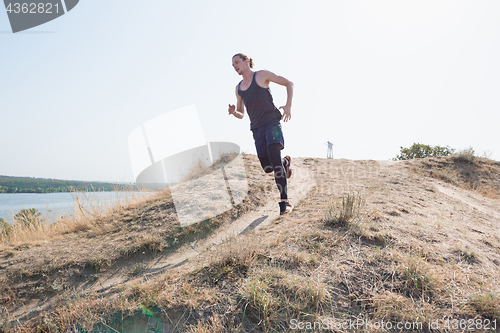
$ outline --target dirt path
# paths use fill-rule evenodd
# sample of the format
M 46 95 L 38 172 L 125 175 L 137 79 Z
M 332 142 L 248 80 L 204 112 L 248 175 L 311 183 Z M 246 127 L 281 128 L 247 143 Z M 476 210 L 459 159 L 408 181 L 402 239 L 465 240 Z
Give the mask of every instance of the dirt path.
M 480 195 L 478 195 L 466 190 L 462 190 L 455 187 L 440 185 L 442 184 L 435 184 L 435 187 L 441 192 L 447 195 L 476 209 L 481 212 L 500 220 L 500 207 L 492 201 Z
M 272 223 L 279 216 L 278 197 L 276 194 L 276 198 L 271 197 L 268 203 L 256 211 L 246 214 L 232 223 L 226 226 L 222 226 L 216 234 L 205 239 L 186 244 L 174 252 L 167 255 L 157 256 L 151 261 L 145 263 L 145 268 L 142 277 L 149 277 L 184 264 L 194 257 L 204 252 L 211 247 L 222 243 L 229 239 L 253 230 L 256 230 Z M 293 174 L 288 183 L 288 194 L 290 202 L 295 206 L 302 199 L 306 197 L 307 193 L 312 189 L 315 184 L 311 171 L 303 162 L 302 159 L 295 159 L 292 165 L 293 169 Z M 127 274 L 131 270 L 116 271 L 109 276 L 100 275 L 99 282 L 92 287 L 93 290 L 100 292 L 106 291 L 131 280 L 131 277 Z

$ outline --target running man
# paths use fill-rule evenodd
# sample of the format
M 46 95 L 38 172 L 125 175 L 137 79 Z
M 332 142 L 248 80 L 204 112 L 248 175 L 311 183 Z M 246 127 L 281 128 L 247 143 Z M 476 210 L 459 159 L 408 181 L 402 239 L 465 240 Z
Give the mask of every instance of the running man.
M 250 120 L 250 126 L 252 131 L 259 160 L 263 169 L 267 173 L 274 172 L 274 178 L 280 193 L 280 215 L 291 212 L 294 207 L 288 202 L 287 189 L 287 180 L 291 175 L 291 157 L 287 155 L 282 160 L 281 151 L 284 147 L 284 140 L 280 120 L 286 122 L 291 119 L 291 109 L 293 93 L 293 83 L 285 78 L 266 70 L 252 71 L 253 65 L 253 60 L 241 52 L 232 57 L 232 64 L 237 73 L 244 78 L 236 87 L 237 106 L 229 104 L 229 115 L 233 115 L 240 120 L 244 117 L 246 107 Z M 287 91 L 287 101 L 285 106 L 278 108 L 274 105 L 269 86 L 270 81 L 286 87 Z M 279 110 L 283 108 L 283 116 Z

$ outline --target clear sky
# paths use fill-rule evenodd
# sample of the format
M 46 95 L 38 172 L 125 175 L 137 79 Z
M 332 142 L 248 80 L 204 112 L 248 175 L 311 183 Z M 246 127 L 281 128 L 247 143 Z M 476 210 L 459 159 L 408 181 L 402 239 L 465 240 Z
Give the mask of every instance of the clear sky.
M 324 0 L 294 0 L 236 1 L 232 0 L 164 1 L 82 0 L 73 10 L 60 18 L 25 32 L 12 34 L 6 12 L 0 9 L 0 175 L 67 179 L 134 182 L 128 148 L 128 136 L 136 127 L 157 116 L 188 105 L 196 105 L 207 141 L 228 141 L 238 144 L 244 152 L 255 153 L 248 116 L 241 121 L 227 114 L 227 105 L 235 103 L 234 89 L 240 78 L 231 66 L 231 57 L 239 51 L 254 58 L 255 69 L 267 69 L 291 80 L 295 85 L 291 122 L 283 124 L 286 147 L 284 153 L 299 157 L 326 157 L 328 139 L 334 142 L 334 158 L 387 160 L 397 156 L 401 145 L 407 147 L 415 142 L 463 149 L 472 146 L 479 154 L 488 153 L 496 160 L 500 159 L 500 141 L 497 133 L 500 122 L 500 6 L 499 0 L 472 1 L 452 0 Z M 277 107 L 286 103 L 285 87 L 271 85 Z M 190 128 L 185 128 L 184 135 L 190 136 Z

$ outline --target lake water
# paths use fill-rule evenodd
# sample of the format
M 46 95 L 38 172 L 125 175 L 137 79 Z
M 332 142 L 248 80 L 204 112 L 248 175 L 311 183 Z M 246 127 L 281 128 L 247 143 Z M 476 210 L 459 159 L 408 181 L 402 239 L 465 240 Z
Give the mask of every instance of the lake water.
M 124 202 L 133 196 L 145 196 L 149 193 L 127 192 L 86 192 L 84 196 L 81 191 L 77 193 L 45 193 L 41 194 L 29 193 L 0 193 L 0 217 L 6 221 L 12 223 L 13 216 L 22 209 L 36 208 L 49 223 L 55 221 L 60 215 L 70 215 L 74 213 L 75 209 L 75 197 L 78 197 L 79 201 L 87 205 L 92 204 L 92 206 L 105 205 L 112 205 L 118 201 Z

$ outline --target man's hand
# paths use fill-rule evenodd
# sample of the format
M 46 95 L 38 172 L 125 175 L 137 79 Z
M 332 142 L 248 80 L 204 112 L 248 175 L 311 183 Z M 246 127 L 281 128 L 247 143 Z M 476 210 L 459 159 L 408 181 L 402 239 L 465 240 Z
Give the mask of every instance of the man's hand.
M 242 119 L 244 116 L 244 111 L 238 111 L 234 105 L 229 104 L 228 111 L 229 115 L 232 115 L 239 119 Z
M 281 118 L 284 122 L 288 122 L 286 121 L 291 120 L 291 108 L 292 107 L 284 105 L 286 106 L 282 106 L 278 109 L 283 109 L 284 112 Z
M 229 108 L 228 109 L 229 115 L 234 115 L 236 109 L 235 105 L 233 105 L 229 104 Z

